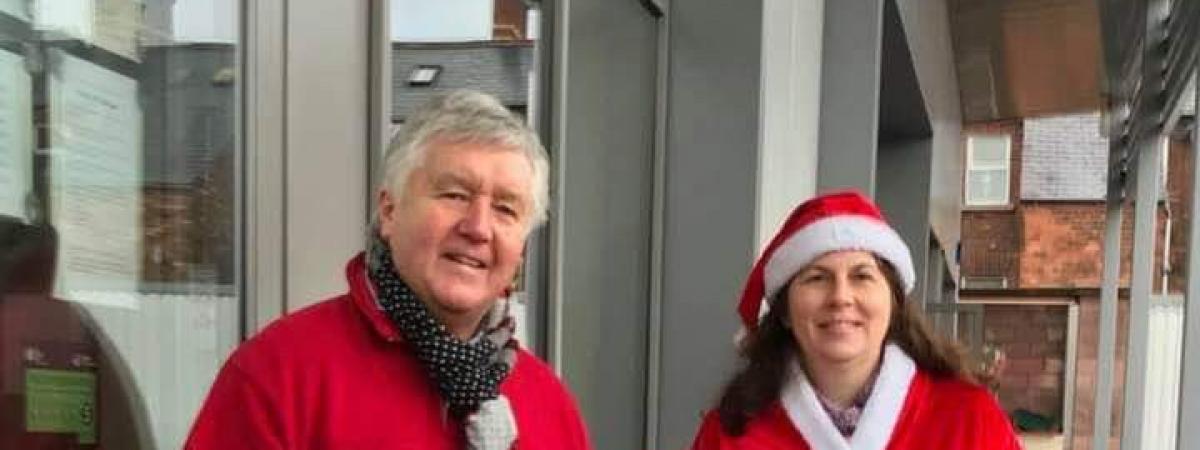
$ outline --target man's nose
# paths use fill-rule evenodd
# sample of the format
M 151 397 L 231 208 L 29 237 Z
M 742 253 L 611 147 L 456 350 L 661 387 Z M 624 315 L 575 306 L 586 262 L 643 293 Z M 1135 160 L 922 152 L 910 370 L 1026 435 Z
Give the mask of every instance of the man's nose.
M 474 242 L 485 242 L 489 240 L 490 236 L 492 216 L 491 209 L 486 202 L 480 199 L 476 199 L 470 203 L 465 214 L 460 220 L 457 226 L 458 232 L 469 239 Z

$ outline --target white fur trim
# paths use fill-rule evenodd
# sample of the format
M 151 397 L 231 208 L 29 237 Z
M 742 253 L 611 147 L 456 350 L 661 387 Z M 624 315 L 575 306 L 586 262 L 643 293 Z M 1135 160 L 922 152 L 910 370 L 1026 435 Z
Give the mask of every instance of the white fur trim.
M 892 434 L 908 395 L 912 380 L 917 372 L 915 362 L 898 347 L 892 344 L 887 344 L 884 349 L 883 362 L 871 395 L 866 404 L 855 431 L 851 438 L 851 447 L 857 450 L 876 449 L 881 450 L 885 448 Z
M 883 359 L 878 376 L 853 435 L 848 440 L 838 431 L 821 405 L 813 388 L 794 359 L 791 366 L 791 379 L 786 383 L 781 395 L 781 403 L 789 418 L 813 450 L 882 450 L 886 448 L 900 415 L 917 369 L 913 360 L 894 344 L 888 344 L 884 346 Z
M 850 450 L 849 442 L 841 435 L 821 406 L 814 391 L 799 366 L 798 362 L 793 359 L 791 366 L 791 379 L 787 382 L 781 393 L 781 402 L 784 409 L 792 423 L 804 438 L 809 447 L 815 450 Z
M 764 268 L 764 296 L 760 311 L 760 320 L 769 307 L 769 299 L 785 286 L 795 274 L 816 259 L 829 252 L 841 250 L 856 250 L 869 251 L 878 255 L 895 267 L 906 294 L 911 292 L 915 285 L 915 272 L 910 251 L 903 239 L 886 223 L 873 218 L 855 215 L 841 215 L 820 219 L 798 230 L 776 249 Z

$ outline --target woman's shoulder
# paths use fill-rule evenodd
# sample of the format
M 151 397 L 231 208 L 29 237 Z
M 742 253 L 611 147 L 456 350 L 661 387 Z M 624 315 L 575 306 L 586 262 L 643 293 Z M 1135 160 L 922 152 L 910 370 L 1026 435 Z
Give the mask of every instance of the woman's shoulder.
M 1010 421 L 993 394 L 981 385 L 953 377 L 937 377 L 919 371 L 917 389 L 920 394 L 909 399 L 907 410 L 901 418 L 900 428 L 908 431 L 901 440 L 907 442 L 911 448 L 983 448 L 1007 450 L 1020 448 Z M 929 429 L 939 429 L 940 433 L 934 434 L 920 432 Z
M 944 404 L 959 405 L 959 407 L 982 408 L 999 408 L 994 395 L 983 386 L 976 383 L 951 376 L 937 376 L 923 372 L 919 372 L 921 377 L 927 385 L 926 391 L 930 401 Z

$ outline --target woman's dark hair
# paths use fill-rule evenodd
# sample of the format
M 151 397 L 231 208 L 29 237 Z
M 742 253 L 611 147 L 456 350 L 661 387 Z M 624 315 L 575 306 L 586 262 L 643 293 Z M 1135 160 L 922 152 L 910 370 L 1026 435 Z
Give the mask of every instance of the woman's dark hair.
M 726 385 L 718 402 L 717 411 L 722 427 L 727 434 L 737 436 L 744 435 L 746 424 L 778 399 L 788 374 L 788 365 L 791 358 L 796 357 L 803 361 L 802 351 L 785 325 L 788 317 L 787 287 L 771 298 L 771 307 L 756 329 L 748 332 L 739 350 L 743 365 Z M 877 261 L 892 292 L 892 311 L 885 340 L 895 344 L 911 357 L 919 369 L 939 378 L 950 377 L 974 383 L 976 379 L 970 370 L 963 352 L 957 343 L 946 339 L 933 332 L 913 302 L 907 300 L 895 269 L 887 262 L 877 257 Z

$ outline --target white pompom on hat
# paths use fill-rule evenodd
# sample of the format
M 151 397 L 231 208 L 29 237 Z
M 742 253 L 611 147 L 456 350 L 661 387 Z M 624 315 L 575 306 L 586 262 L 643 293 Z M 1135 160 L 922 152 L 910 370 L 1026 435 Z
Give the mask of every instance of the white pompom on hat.
M 748 330 L 756 329 L 762 311 L 768 307 L 768 300 L 788 284 L 793 276 L 813 261 L 830 252 L 846 250 L 870 251 L 889 263 L 896 269 L 906 294 L 911 293 L 915 284 L 915 273 L 909 248 L 896 231 L 888 224 L 877 206 L 862 194 L 851 190 L 826 194 L 810 199 L 795 208 L 754 265 L 744 286 L 738 309 L 744 327 Z

